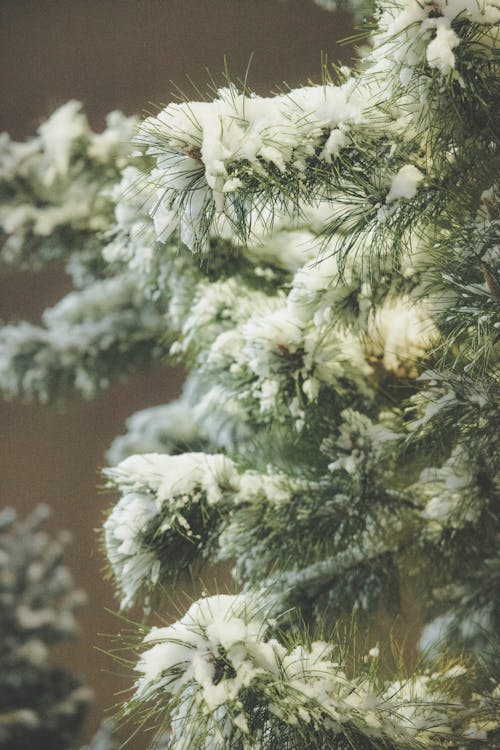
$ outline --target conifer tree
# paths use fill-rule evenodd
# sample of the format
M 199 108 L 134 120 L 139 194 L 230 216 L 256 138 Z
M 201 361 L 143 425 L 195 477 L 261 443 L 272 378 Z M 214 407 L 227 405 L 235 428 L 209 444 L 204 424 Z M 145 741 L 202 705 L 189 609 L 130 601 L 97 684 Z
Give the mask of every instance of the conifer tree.
M 64 532 L 52 538 L 42 527 L 50 512 L 48 506 L 40 505 L 25 519 L 20 522 L 11 507 L 0 511 L 0 633 L 2 640 L 2 652 L 0 656 L 0 749 L 5 750 L 31 750 L 35 747 L 50 750 L 67 750 L 78 747 L 78 735 L 93 692 L 68 671 L 51 663 L 51 648 L 60 641 L 74 638 L 79 634 L 75 615 L 85 599 L 85 592 L 75 587 L 70 571 L 63 562 L 64 551 L 70 539 Z M 115 750 L 110 726 L 103 723 L 92 742 L 81 750 Z
M 499 199 L 498 184 L 498 3 L 494 0 L 380 0 L 365 31 L 369 49 L 354 69 L 326 69 L 323 82 L 263 98 L 230 82 L 206 98 L 172 103 L 140 123 L 113 112 L 103 133 L 93 134 L 76 101 L 59 108 L 28 143 L 2 142 L 0 221 L 8 238 L 0 251 L 1 263 L 36 269 L 56 257 L 64 259 L 77 289 L 44 315 L 44 326 L 6 325 L 0 332 L 0 385 L 5 393 L 54 403 L 79 393 L 87 397 L 152 359 L 185 363 L 190 372 L 180 400 L 135 414 L 110 450 L 107 483 L 121 495 L 104 523 L 105 549 L 123 610 L 137 603 L 160 612 L 166 593 L 211 560 L 230 564 L 237 594 L 204 595 L 171 625 L 141 629 L 132 696 L 123 711 L 170 732 L 170 750 L 349 750 L 500 747 L 496 634 L 499 625 L 498 466 Z M 403 648 L 393 627 L 409 596 L 418 603 L 422 632 L 417 651 Z

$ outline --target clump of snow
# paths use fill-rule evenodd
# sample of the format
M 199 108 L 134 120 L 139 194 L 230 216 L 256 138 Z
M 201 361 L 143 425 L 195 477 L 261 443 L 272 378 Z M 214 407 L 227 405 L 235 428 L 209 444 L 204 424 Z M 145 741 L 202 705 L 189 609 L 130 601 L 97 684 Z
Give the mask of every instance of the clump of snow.
M 391 203 L 402 198 L 411 199 L 416 195 L 419 182 L 423 179 L 424 176 L 414 165 L 408 164 L 400 168 L 392 180 L 390 189 L 386 197 L 386 203 Z
M 349 141 L 347 134 L 351 124 L 361 121 L 364 101 L 357 93 L 352 80 L 341 86 L 305 87 L 271 98 L 240 94 L 234 87 L 220 89 L 214 102 L 170 103 L 158 116 L 148 118 L 141 124 L 138 139 L 156 159 L 157 165 L 151 176 L 157 187 L 157 201 L 152 213 L 158 239 L 164 242 L 177 227 L 184 243 L 193 250 L 207 251 L 208 223 L 226 210 L 231 214 L 231 199 L 244 188 L 247 169 L 241 164 L 274 166 L 282 172 L 291 167 L 300 174 L 305 170 L 307 161 L 324 138 L 324 130 L 332 130 L 323 147 L 323 159 L 329 163 Z
M 142 653 L 136 668 L 141 674 L 135 685 L 137 698 L 146 699 L 161 689 L 171 693 L 178 693 L 188 682 L 194 682 L 200 687 L 207 709 L 213 710 L 222 704 L 235 699 L 242 688 L 248 686 L 261 669 L 260 665 L 272 652 L 272 648 L 263 644 L 262 650 L 266 654 L 260 654 L 256 648 L 263 625 L 261 620 L 255 617 L 245 596 L 216 595 L 195 601 L 179 621 L 168 627 L 153 628 L 143 640 L 148 649 Z
M 58 175 L 65 175 L 68 171 L 72 149 L 76 141 L 85 135 L 89 130 L 87 118 L 81 111 L 81 103 L 72 99 L 60 107 L 40 126 L 38 131 L 44 148 L 52 163 L 52 168 L 46 173 L 45 182 L 50 185 Z
M 116 467 L 105 470 L 109 479 L 124 493 L 104 524 L 107 555 L 123 595 L 121 607 L 130 607 L 141 590 L 148 590 L 159 581 L 160 575 L 170 575 L 176 571 L 165 570 L 157 545 L 174 545 L 179 538 L 193 538 L 194 533 L 191 527 L 192 507 L 199 508 L 200 503 L 215 504 L 226 494 L 235 492 L 238 485 L 238 476 L 231 460 L 222 455 L 209 455 L 202 453 L 187 453 L 174 456 L 159 454 L 134 455 L 127 458 Z M 154 543 L 151 547 L 144 537 L 144 531 L 154 529 Z
M 425 305 L 406 296 L 387 298 L 382 306 L 378 307 L 370 317 L 366 344 L 368 351 L 368 355 L 380 361 L 386 371 L 415 378 L 418 374 L 418 365 L 427 352 L 429 352 L 437 339 L 438 334 Z
M 127 608 L 132 605 L 138 592 L 145 582 L 153 583 L 157 582 L 160 568 L 153 552 L 143 547 L 140 542 L 141 534 L 156 515 L 157 509 L 153 499 L 146 494 L 128 493 L 122 497 L 109 516 L 104 524 L 106 551 L 110 563 L 123 592 L 121 603 L 121 608 Z
M 233 462 L 225 456 L 220 454 L 189 453 L 173 456 L 153 453 L 128 457 L 117 466 L 106 470 L 106 474 L 119 488 L 127 490 L 147 490 L 155 495 L 157 508 L 173 498 L 187 497 L 200 488 L 205 492 L 209 504 L 215 503 L 220 499 L 225 488 L 230 487 L 237 483 L 237 475 Z
M 430 67 L 438 69 L 441 74 L 448 74 L 455 66 L 455 56 L 452 50 L 460 44 L 460 39 L 454 31 L 445 24 L 440 24 L 437 28 L 435 38 L 428 44 L 426 52 L 426 57 Z
M 255 711 L 259 706 L 273 705 L 271 715 L 291 727 L 316 727 L 334 734 L 341 734 L 346 724 L 354 725 L 365 736 L 381 736 L 408 739 L 439 726 L 445 721 L 441 704 L 435 704 L 428 674 L 402 682 L 387 683 L 380 693 L 366 676 L 349 677 L 342 664 L 334 660 L 335 647 L 323 641 L 314 641 L 308 646 L 299 645 L 287 649 L 277 639 L 265 637 L 271 621 L 249 595 L 211 596 L 195 601 L 182 618 L 169 627 L 153 628 L 144 639 L 144 649 L 135 668 L 141 674 L 135 685 L 135 697 L 139 700 L 161 701 L 162 711 L 172 707 L 173 748 L 185 750 L 196 733 L 200 717 L 214 725 L 212 730 L 222 743 L 237 730 L 246 735 L 249 731 L 249 715 L 242 699 L 242 692 Z M 368 655 L 373 660 L 379 656 L 376 646 Z

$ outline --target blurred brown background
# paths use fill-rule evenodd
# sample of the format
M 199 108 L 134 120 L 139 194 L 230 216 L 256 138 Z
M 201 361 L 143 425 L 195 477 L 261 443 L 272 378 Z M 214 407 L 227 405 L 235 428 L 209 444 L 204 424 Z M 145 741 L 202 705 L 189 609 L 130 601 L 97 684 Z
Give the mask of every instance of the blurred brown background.
M 33 134 L 37 124 L 57 106 L 72 97 L 81 100 L 93 126 L 100 129 L 106 112 L 118 108 L 128 113 L 145 111 L 149 103 L 168 103 L 174 83 L 189 92 L 188 75 L 203 88 L 209 77 L 206 68 L 220 81 L 226 59 L 233 78 L 243 77 L 253 52 L 248 82 L 255 91 L 265 94 L 284 81 L 293 86 L 321 77 L 321 51 L 332 61 L 349 61 L 350 48 L 339 48 L 335 41 L 351 33 L 351 19 L 345 14 L 330 15 L 307 0 L 0 0 L 0 128 L 19 140 Z M 52 530 L 69 529 L 75 538 L 66 556 L 78 585 L 87 590 L 89 599 L 81 614 L 82 639 L 59 650 L 58 659 L 73 669 L 95 692 L 96 703 L 87 723 L 86 738 L 94 730 L 105 710 L 120 700 L 115 694 L 129 685 L 133 677 L 115 676 L 121 669 L 96 648 L 111 648 L 103 634 L 117 633 L 121 622 L 105 608 L 117 610 L 111 587 L 102 577 L 103 563 L 96 532 L 109 499 L 96 491 L 105 451 L 114 436 L 122 432 L 125 418 L 136 410 L 171 399 L 179 393 L 182 373 L 157 368 L 116 386 L 93 402 L 76 402 L 62 415 L 41 407 L 0 401 L 0 505 L 14 505 L 23 516 L 39 502 L 47 502 L 53 507 Z M 11 274 L 0 279 L 0 320 L 5 322 L 23 318 L 37 322 L 41 310 L 57 301 L 70 285 L 57 268 L 35 275 Z M 145 737 L 136 737 L 126 746 L 130 750 L 142 750 L 147 744 Z

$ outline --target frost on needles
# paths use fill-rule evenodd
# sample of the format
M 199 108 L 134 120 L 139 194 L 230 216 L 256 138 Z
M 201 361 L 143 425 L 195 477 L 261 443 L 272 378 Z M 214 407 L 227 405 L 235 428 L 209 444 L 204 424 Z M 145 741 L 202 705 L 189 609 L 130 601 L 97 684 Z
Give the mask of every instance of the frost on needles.
M 0 253 L 3 264 L 36 268 L 53 258 L 63 258 L 77 289 L 44 316 L 44 326 L 6 325 L 0 333 L 0 382 L 5 393 L 56 403 L 76 391 L 90 396 L 131 370 L 159 358 L 183 363 L 190 372 L 180 399 L 136 414 L 110 449 L 107 481 L 120 495 L 104 523 L 104 544 L 122 608 L 138 603 L 161 612 L 165 592 L 212 560 L 230 565 L 239 594 L 202 596 L 173 624 L 145 632 L 136 660 L 137 677 L 124 712 L 169 730 L 171 750 L 263 748 L 267 750 L 464 748 L 499 747 L 497 661 L 498 603 L 498 349 L 499 315 L 498 65 L 496 58 L 500 9 L 493 1 L 378 2 L 368 53 L 354 70 L 340 69 L 319 84 L 264 98 L 228 83 L 211 101 L 174 102 L 139 125 L 130 150 L 122 148 L 136 124 L 114 112 L 103 133 L 95 135 L 73 101 L 57 111 L 27 144 L 2 140 L 0 217 L 7 239 Z M 394 625 L 410 598 L 419 610 L 421 640 L 399 654 Z M 74 199 L 80 189 L 88 196 L 86 205 Z

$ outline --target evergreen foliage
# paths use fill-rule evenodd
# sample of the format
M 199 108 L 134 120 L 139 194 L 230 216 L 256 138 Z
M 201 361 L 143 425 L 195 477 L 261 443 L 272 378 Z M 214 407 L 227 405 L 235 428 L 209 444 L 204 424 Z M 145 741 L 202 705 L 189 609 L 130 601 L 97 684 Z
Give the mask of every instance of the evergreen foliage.
M 18 521 L 13 511 L 5 508 L 0 515 L 0 631 L 2 650 L 0 658 L 0 747 L 5 750 L 30 750 L 35 747 L 45 747 L 57 750 L 75 747 L 75 743 L 91 694 L 70 672 L 50 664 L 49 651 L 54 644 L 77 634 L 75 615 L 84 598 L 83 592 L 75 588 L 70 573 L 61 559 L 68 539 L 64 533 L 53 539 L 41 528 L 48 511 L 47 506 L 40 506 L 23 521 Z
M 76 390 L 89 397 L 112 380 L 156 357 L 185 364 L 191 373 L 179 401 L 134 415 L 112 448 L 106 478 L 121 496 L 104 524 L 104 542 L 122 606 L 161 607 L 162 591 L 207 560 L 229 562 L 240 594 L 203 596 L 174 625 L 143 631 L 133 695 L 124 710 L 171 731 L 170 750 L 263 749 L 410 750 L 427 747 L 473 750 L 500 747 L 497 676 L 499 459 L 497 363 L 500 289 L 498 161 L 498 5 L 492 0 L 380 1 L 367 32 L 371 46 L 354 70 L 331 69 L 322 85 L 298 88 L 265 99 L 229 83 L 207 101 L 174 102 L 140 124 L 129 156 L 117 143 L 133 124 L 115 113 L 102 134 L 91 133 L 75 102 L 58 110 L 26 145 L 3 140 L 1 224 L 9 237 L 0 253 L 5 263 L 36 267 L 54 257 L 64 257 L 78 289 L 44 316 L 45 328 L 6 325 L 0 335 L 0 385 L 6 393 L 55 402 Z M 409 595 L 419 603 L 423 630 L 418 654 L 397 657 L 376 622 L 395 622 Z M 76 212 L 72 191 L 91 183 L 86 211 Z

